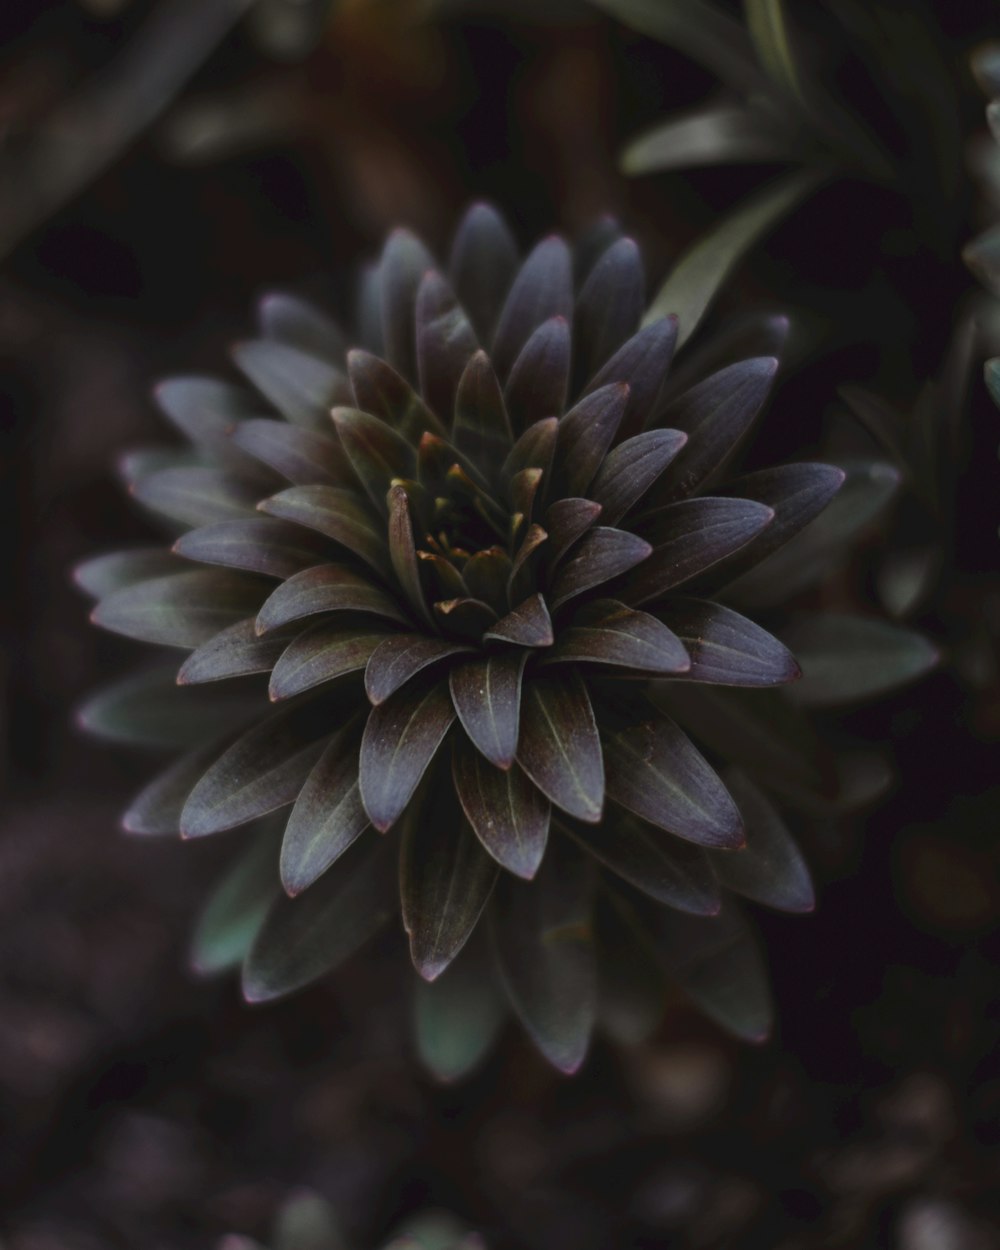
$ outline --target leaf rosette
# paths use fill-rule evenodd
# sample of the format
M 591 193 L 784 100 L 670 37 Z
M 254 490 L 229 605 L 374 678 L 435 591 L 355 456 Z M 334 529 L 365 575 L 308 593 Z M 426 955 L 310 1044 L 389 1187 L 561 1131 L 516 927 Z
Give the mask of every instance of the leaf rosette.
M 844 470 L 821 463 L 789 464 L 726 481 L 724 470 L 766 401 L 777 370 L 776 348 L 784 325 L 774 318 L 719 343 L 708 375 L 683 387 L 669 374 L 678 325 L 669 315 L 644 323 L 644 274 L 636 244 L 604 228 L 575 254 L 560 237 L 544 239 L 522 263 L 504 221 L 480 204 L 461 222 L 445 269 L 412 234 L 395 232 L 363 284 L 356 347 L 318 310 L 285 294 L 261 302 L 259 337 L 236 347 L 235 362 L 253 389 L 207 378 L 175 378 L 158 388 L 159 404 L 189 445 L 129 455 L 124 468 L 135 498 L 177 536 L 171 549 L 144 548 L 96 558 L 77 571 L 99 625 L 130 638 L 190 653 L 101 694 L 83 711 L 84 724 L 108 737 L 184 752 L 138 796 L 124 818 L 129 831 L 199 838 L 244 825 L 255 826 L 201 916 L 194 959 L 205 972 L 241 965 L 246 998 L 269 1001 L 321 977 L 400 915 L 419 980 L 415 1023 L 422 1055 L 441 1076 L 458 1076 L 478 1060 L 511 1008 L 545 1057 L 567 1073 L 582 1063 L 595 1023 L 628 1038 L 654 1023 L 670 977 L 725 1026 L 748 1038 L 767 1034 L 770 1008 L 761 959 L 732 894 L 797 913 L 813 906 L 809 874 L 779 808 L 786 799 L 810 811 L 830 788 L 831 769 L 800 709 L 815 683 L 818 702 L 836 701 L 838 657 L 820 656 L 815 679 L 771 628 L 785 579 L 800 589 L 811 573 L 787 557 L 842 487 Z M 839 631 L 793 620 L 804 647 L 836 643 Z M 917 672 L 933 658 L 918 647 L 888 684 Z M 741 610 L 761 602 L 764 625 Z

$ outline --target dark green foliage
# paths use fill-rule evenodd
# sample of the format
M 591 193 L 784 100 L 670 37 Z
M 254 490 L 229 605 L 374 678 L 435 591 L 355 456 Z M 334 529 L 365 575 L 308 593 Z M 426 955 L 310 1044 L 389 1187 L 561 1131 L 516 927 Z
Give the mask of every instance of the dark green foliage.
M 615 239 L 574 284 L 571 249 L 558 237 L 541 243 L 518 270 L 506 225 L 482 205 L 460 225 L 447 278 L 415 237 L 394 233 L 367 296 L 378 315 L 378 334 L 346 356 L 340 334 L 299 301 L 269 296 L 262 314 L 263 338 L 238 348 L 235 360 L 263 398 L 199 379 L 166 384 L 160 400 L 207 462 L 137 470 L 137 496 L 184 532 L 169 553 L 143 551 L 89 562 L 78 579 L 97 598 L 96 623 L 137 640 L 191 649 L 165 711 L 129 690 L 98 698 L 83 719 L 105 735 L 194 750 L 137 798 L 125 821 L 138 832 L 201 836 L 262 819 L 285 829 L 222 883 L 198 935 L 197 962 L 207 970 L 243 961 L 244 993 L 255 1002 L 288 993 L 330 970 L 400 912 L 422 986 L 417 999 L 418 1041 L 430 1066 L 446 1078 L 462 1075 L 492 1041 L 506 1000 L 543 1053 L 565 1072 L 581 1064 L 617 961 L 622 977 L 609 1018 L 656 1021 L 664 976 L 673 977 L 720 1022 L 749 1038 L 765 1033 L 770 1010 L 759 955 L 725 889 L 791 912 L 812 906 L 808 873 L 774 798 L 791 792 L 823 810 L 829 768 L 779 688 L 800 689 L 799 703 L 878 691 L 914 677 L 934 660 L 927 643 L 882 622 L 745 617 L 809 579 L 883 501 L 895 477 L 871 465 L 847 473 L 852 509 L 824 512 L 846 475 L 824 464 L 782 465 L 727 484 L 721 475 L 765 403 L 776 373 L 773 326 L 745 333 L 751 354 L 668 391 L 677 319 L 643 316 L 643 272 L 635 244 Z

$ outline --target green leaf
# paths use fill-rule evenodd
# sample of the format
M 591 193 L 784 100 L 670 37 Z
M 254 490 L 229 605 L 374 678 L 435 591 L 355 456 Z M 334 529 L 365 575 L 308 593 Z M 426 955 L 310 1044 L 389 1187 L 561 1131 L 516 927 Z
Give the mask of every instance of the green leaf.
M 291 424 L 322 432 L 328 428 L 328 414 L 333 405 L 346 401 L 347 380 L 339 369 L 316 356 L 279 342 L 266 340 L 255 340 L 237 344 L 232 352 L 238 367 L 253 384 Z
M 765 966 L 753 936 L 745 920 L 732 902 L 727 901 L 719 915 L 708 919 L 670 910 L 659 913 L 664 965 L 669 975 L 684 989 L 703 1011 L 724 1028 L 744 1040 L 758 1042 L 765 1040 L 771 1031 L 773 1014 Z
M 671 313 L 676 314 L 679 321 L 678 345 L 682 345 L 696 329 L 714 298 L 732 270 L 763 235 L 819 184 L 825 174 L 811 167 L 787 175 L 752 197 L 695 242 L 677 263 L 655 297 L 645 316 L 645 323 Z
M 599 600 L 588 604 L 575 614 L 569 627 L 562 631 L 554 648 L 545 658 L 545 662 L 596 663 L 661 675 L 686 673 L 692 663 L 680 639 L 656 618 L 646 613 L 633 610 L 615 600 Z
M 325 740 L 319 736 L 329 729 L 328 717 L 319 715 L 314 707 L 300 707 L 272 715 L 243 734 L 206 770 L 185 803 L 181 819 L 181 833 L 184 838 L 201 837 L 235 827 L 277 810 L 293 802 L 322 750 Z
M 288 644 L 274 666 L 269 685 L 269 697 L 274 702 L 287 699 L 348 674 L 364 671 L 375 650 L 392 635 L 389 631 L 368 625 L 346 624 L 336 621 L 316 624 Z
M 550 818 L 550 805 L 516 765 L 505 770 L 498 769 L 462 738 L 457 738 L 452 762 L 454 784 L 464 812 L 483 846 L 502 867 L 524 879 L 534 878 L 542 859 L 547 841 Z
M 590 530 L 574 549 L 572 554 L 557 571 L 550 593 L 550 602 L 553 610 L 586 591 L 611 581 L 645 561 L 653 550 L 650 544 L 637 535 L 628 531 L 599 526 Z
M 180 526 L 189 527 L 253 515 L 258 495 L 255 485 L 242 480 L 229 471 L 199 466 L 160 469 L 143 476 L 131 484 L 131 493 L 136 500 L 150 510 Z
M 344 452 L 331 433 L 321 433 L 291 425 L 284 421 L 257 418 L 241 421 L 232 434 L 232 441 L 256 460 L 272 469 L 293 484 L 300 485 L 324 484 L 344 487 L 353 485 L 353 474 Z
M 280 893 L 277 875 L 277 839 L 273 829 L 256 834 L 249 847 L 241 852 L 213 889 L 199 915 L 192 940 L 190 959 L 194 970 L 204 976 L 216 975 L 239 966 L 260 929 L 270 908 Z
M 374 615 L 406 625 L 410 623 L 405 614 L 387 593 L 353 570 L 338 564 L 326 564 L 313 567 L 293 576 L 276 589 L 263 604 L 258 615 L 256 627 L 259 633 L 265 633 L 297 621 L 328 612 L 349 611 Z
M 597 1011 L 597 979 L 590 923 L 590 879 L 585 860 L 570 846 L 560 841 L 552 846 L 535 881 L 527 883 L 501 873 L 489 915 L 497 963 L 510 1003 L 539 1050 L 551 1064 L 568 1075 L 578 1071 L 586 1055 Z
M 744 845 L 743 830 L 739 812 L 719 778 L 681 730 L 670 719 L 654 714 L 648 719 L 625 728 L 605 738 L 604 747 L 608 796 L 636 815 L 663 830 L 705 847 L 734 848 Z
M 507 378 L 518 355 L 534 331 L 543 323 L 556 316 L 570 319 L 573 307 L 572 262 L 569 248 L 563 239 L 553 235 L 537 244 L 515 276 L 500 314 L 491 352 L 494 368 L 502 381 Z
M 627 602 L 638 605 L 655 600 L 687 581 L 705 572 L 746 545 L 771 524 L 775 515 L 772 509 L 755 501 L 720 497 L 702 496 L 668 505 L 647 516 L 635 527 L 653 543 L 647 558 L 622 582 L 621 595 Z
M 561 415 L 565 408 L 569 389 L 571 354 L 571 331 L 565 316 L 557 316 L 544 322 L 534 331 L 515 360 L 504 389 L 504 401 L 514 431 L 528 430 L 531 426 Z M 547 469 L 547 463 L 538 465 Z
M 622 421 L 629 396 L 629 383 L 619 382 L 602 387 L 583 398 L 560 419 L 554 471 L 554 489 L 559 497 L 584 495 L 601 466 Z
M 361 802 L 358 775 L 361 715 L 352 718 L 329 742 L 298 795 L 287 823 L 281 847 L 280 864 L 281 881 L 287 894 L 294 897 L 310 886 L 333 865 L 369 826 L 368 817 Z
M 500 652 L 453 666 L 449 675 L 451 696 L 460 721 L 472 743 L 496 768 L 509 769 L 516 755 L 519 730 L 522 679 L 527 656 L 526 650 Z
M 939 659 L 938 650 L 920 634 L 883 620 L 833 613 L 799 617 L 783 631 L 782 638 L 795 654 L 804 675 L 790 692 L 797 702 L 809 706 L 834 706 L 883 694 L 918 678 L 935 667 Z
M 616 525 L 643 497 L 686 443 L 687 435 L 682 432 L 668 429 L 658 429 L 639 434 L 621 443 L 608 454 L 590 487 L 589 496 L 601 506 L 604 524 Z
M 410 680 L 429 666 L 455 655 L 469 652 L 472 648 L 450 640 L 433 638 L 418 634 L 398 634 L 385 638 L 373 652 L 368 662 L 365 677 L 365 690 L 373 706 L 381 705 Z
M 702 109 L 659 123 L 630 142 L 621 156 L 621 169 L 627 175 L 633 176 L 659 171 L 687 169 L 718 164 L 784 161 L 795 158 L 799 146 L 793 132 L 782 134 L 777 120 L 745 106 L 717 106 Z
M 786 23 L 783 0 L 744 0 L 748 28 L 761 62 L 770 79 L 791 96 L 801 99 L 802 89 Z
M 177 686 L 175 666 L 170 665 L 141 672 L 103 689 L 84 703 L 76 715 L 81 728 L 104 739 L 129 745 L 161 749 L 182 750 L 232 729 L 259 708 L 259 698 L 237 697 L 228 692 L 182 689 Z
M 191 530 L 179 537 L 172 550 L 184 558 L 196 562 L 238 569 L 283 580 L 320 561 L 328 545 L 322 537 L 291 523 L 257 516 L 218 522 Z
M 183 648 L 194 648 L 207 641 L 221 630 L 257 611 L 269 588 L 268 582 L 242 573 L 204 569 L 182 572 L 133 584 L 115 592 L 100 601 L 91 613 L 91 622 L 105 629 L 140 641 Z
M 536 593 L 520 604 L 507 615 L 493 625 L 483 636 L 484 641 L 495 640 L 527 647 L 544 647 L 552 645 L 554 638 L 551 619 L 543 597 Z
M 251 618 L 228 627 L 193 651 L 177 674 L 178 685 L 192 685 L 271 671 L 288 642 L 286 637 L 262 639 L 256 635 L 255 620 Z
M 499 314 L 517 268 L 518 257 L 516 244 L 503 218 L 487 203 L 475 203 L 466 212 L 455 233 L 449 264 L 450 277 L 462 305 L 468 313 L 480 342 L 486 343 L 491 341 Z
M 333 410 L 332 417 L 343 448 L 365 490 L 377 508 L 384 511 L 387 492 L 395 479 L 408 479 L 414 476 L 416 469 L 416 458 L 413 449 L 399 433 L 385 422 L 358 409 L 340 407 Z
M 417 1047 L 421 1061 L 440 1080 L 448 1082 L 458 1081 L 470 1073 L 482 1060 L 496 1038 L 506 1014 L 485 944 L 477 932 L 469 941 L 444 974 L 432 983 L 422 980 L 417 982 L 415 1019 Z
M 420 814 L 406 822 L 400 857 L 400 887 L 403 921 L 409 938 L 412 963 L 421 977 L 429 981 L 436 980 L 463 948 L 479 920 L 496 880 L 498 867 L 461 816 L 450 788 L 445 782 L 433 790 Z
M 341 858 L 336 871 L 325 875 L 299 898 L 278 897 L 252 944 L 243 969 L 242 985 L 245 998 L 252 1003 L 266 1002 L 289 995 L 327 974 L 347 959 L 392 918 L 397 906 L 393 884 L 395 849 L 382 839 L 371 836 L 358 840 Z
M 783 685 L 800 677 L 800 669 L 791 652 L 772 635 L 745 617 L 722 605 L 676 595 L 670 598 L 660 613 L 665 624 L 679 639 L 690 657 L 690 666 L 687 672 L 677 674 L 681 680 L 747 687 L 763 687 Z
M 388 830 L 402 814 L 454 720 L 455 715 L 446 685 L 440 682 L 414 683 L 409 684 L 373 710 L 368 719 L 362 742 L 359 773 L 362 799 L 371 821 L 380 832 Z
M 145 547 L 117 551 L 91 558 L 77 565 L 73 570 L 73 579 L 77 586 L 92 599 L 98 600 L 138 582 L 148 581 L 182 571 L 183 566 L 170 550 L 160 547 Z
M 813 911 L 815 900 L 809 871 L 800 851 L 781 817 L 769 800 L 743 773 L 732 769 L 726 776 L 726 784 L 740 811 L 745 825 L 747 842 L 743 849 L 733 852 L 710 852 L 711 863 L 719 880 L 724 887 L 752 900 L 792 913 Z
M 517 758 L 522 768 L 549 799 L 568 814 L 588 823 L 595 823 L 602 818 L 604 797 L 604 770 L 600 740 L 586 686 L 574 669 L 556 679 L 541 677 L 527 682 L 524 687 L 520 737 Z
M 391 575 L 391 567 L 388 560 L 384 530 L 377 524 L 371 512 L 352 491 L 325 486 L 296 486 L 268 498 L 258 505 L 259 510 L 273 516 L 297 523 L 333 539 L 381 573 Z
M 715 915 L 721 906 L 718 888 L 712 868 L 705 852 L 623 812 L 617 811 L 599 825 L 575 828 L 571 834 L 586 850 L 620 877 L 648 896 L 665 905 L 701 915 Z

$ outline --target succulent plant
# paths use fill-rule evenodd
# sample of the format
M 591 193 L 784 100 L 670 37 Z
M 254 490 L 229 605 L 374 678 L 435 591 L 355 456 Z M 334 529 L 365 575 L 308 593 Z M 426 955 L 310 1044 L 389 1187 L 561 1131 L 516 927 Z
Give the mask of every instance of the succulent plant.
M 235 361 L 257 393 L 215 379 L 177 378 L 158 388 L 159 404 L 191 446 L 133 453 L 123 466 L 136 500 L 180 534 L 174 545 L 99 556 L 77 571 L 100 626 L 139 641 L 191 651 L 93 699 L 82 721 L 105 736 L 187 751 L 136 798 L 124 821 L 131 832 L 198 838 L 261 821 L 209 904 L 196 939 L 196 961 L 206 972 L 242 963 L 245 997 L 258 1003 L 293 991 L 332 969 L 400 911 L 418 973 L 417 1032 L 424 1058 L 445 1077 L 463 1073 L 487 1048 L 509 1004 L 548 1060 L 567 1073 L 579 1067 L 598 1017 L 618 1036 L 635 1036 L 662 1011 L 664 971 L 737 1034 L 760 1038 L 769 1028 L 768 992 L 758 953 L 729 891 L 793 912 L 813 906 L 808 870 L 768 792 L 811 812 L 833 788 L 832 770 L 799 707 L 890 687 L 933 664 L 933 650 L 909 633 L 878 621 L 805 614 L 786 624 L 807 675 L 784 642 L 737 609 L 750 603 L 775 622 L 774 603 L 819 575 L 807 545 L 846 472 L 820 462 L 782 465 L 718 484 L 725 467 L 767 399 L 778 363 L 772 355 L 735 359 L 676 395 L 667 380 L 677 329 L 674 317 L 643 319 L 644 277 L 637 245 L 604 227 L 575 256 L 559 236 L 543 240 L 520 265 L 511 235 L 494 210 L 475 205 L 459 225 L 446 276 L 409 232 L 395 232 L 363 282 L 355 348 L 322 313 L 287 295 L 263 300 L 260 337 L 235 348 Z M 749 342 L 780 340 L 781 319 L 755 326 Z M 802 565 L 785 556 L 805 541 Z

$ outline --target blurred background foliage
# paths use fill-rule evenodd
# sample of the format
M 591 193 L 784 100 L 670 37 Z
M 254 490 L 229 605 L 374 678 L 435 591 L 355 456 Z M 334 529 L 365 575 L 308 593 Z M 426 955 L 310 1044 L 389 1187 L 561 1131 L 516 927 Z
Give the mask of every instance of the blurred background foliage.
M 5 806 L 0 837 L 0 1224 L 8 1250 L 213 1246 L 226 1234 L 267 1242 L 277 1210 L 304 1184 L 332 1202 L 351 1245 L 382 1245 L 414 1211 L 448 1207 L 493 1248 L 676 1246 L 983 1248 L 998 1245 L 997 868 L 1000 589 L 996 576 L 996 413 L 980 377 L 983 357 L 994 354 L 995 313 L 960 258 L 971 238 L 970 264 L 990 287 L 997 159 L 979 85 L 997 94 L 979 46 L 1000 35 L 995 3 L 668 4 L 659 0 L 257 0 L 12 0 L 0 10 L 0 376 Z M 813 918 L 760 916 L 780 1008 L 777 1038 L 763 1050 L 740 1049 L 676 999 L 654 1040 L 630 1052 L 599 1046 L 574 1084 L 552 1076 L 513 1035 L 468 1083 L 440 1089 L 415 1070 L 391 957 L 381 950 L 295 1001 L 261 1012 L 243 1009 L 231 984 L 191 982 L 183 938 L 220 848 L 131 843 L 111 831 L 144 768 L 79 738 L 71 709 L 114 668 L 117 644 L 88 629 L 66 569 L 90 551 L 147 534 L 108 468 L 123 449 L 158 435 L 148 384 L 166 371 L 216 368 L 262 290 L 291 285 L 342 312 L 359 263 L 393 224 L 410 224 L 440 249 L 468 199 L 494 199 L 526 241 L 555 226 L 576 234 L 611 212 L 638 238 L 657 278 L 706 238 L 763 201 L 751 247 L 705 316 L 717 328 L 748 309 L 788 313 L 792 328 L 777 397 L 748 465 L 812 454 L 890 454 L 902 475 L 890 521 L 873 524 L 838 593 L 911 620 L 941 643 L 948 663 L 926 683 L 857 714 L 829 713 L 829 735 L 881 744 L 899 778 L 862 820 L 820 824 L 806 848 L 822 898 Z

